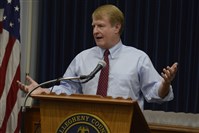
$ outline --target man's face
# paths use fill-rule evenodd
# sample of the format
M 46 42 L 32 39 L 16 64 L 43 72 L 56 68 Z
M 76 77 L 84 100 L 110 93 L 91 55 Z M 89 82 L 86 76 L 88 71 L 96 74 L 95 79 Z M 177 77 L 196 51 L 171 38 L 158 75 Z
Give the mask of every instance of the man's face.
M 120 30 L 120 25 L 117 24 L 113 26 L 111 25 L 107 16 L 103 16 L 102 19 L 97 19 L 93 18 L 92 27 L 93 25 L 93 34 L 96 44 L 100 47 L 106 49 L 108 49 L 114 46 L 120 39 L 119 28 Z

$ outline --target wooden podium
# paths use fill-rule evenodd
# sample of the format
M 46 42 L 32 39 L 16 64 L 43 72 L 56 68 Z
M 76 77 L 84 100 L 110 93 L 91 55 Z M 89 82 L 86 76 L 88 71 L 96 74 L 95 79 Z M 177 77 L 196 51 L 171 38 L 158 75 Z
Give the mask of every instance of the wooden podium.
M 59 95 L 51 94 L 43 94 L 39 95 L 32 95 L 33 98 L 40 100 L 40 106 L 41 128 L 41 133 L 50 133 L 75 132 L 86 131 L 90 130 L 90 133 L 94 132 L 115 133 L 149 133 L 150 130 L 146 121 L 141 111 L 137 102 L 130 99 L 117 98 L 115 99 L 111 97 L 104 97 L 93 95 L 77 95 L 79 94 L 71 95 L 67 95 L 63 94 Z M 93 129 L 89 129 L 90 126 Z

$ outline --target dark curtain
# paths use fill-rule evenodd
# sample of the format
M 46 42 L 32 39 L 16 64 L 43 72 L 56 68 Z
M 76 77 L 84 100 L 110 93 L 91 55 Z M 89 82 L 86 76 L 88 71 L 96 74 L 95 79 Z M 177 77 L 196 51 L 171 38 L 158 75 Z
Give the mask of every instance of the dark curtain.
M 92 34 L 91 15 L 95 8 L 102 4 L 109 3 L 117 5 L 123 12 L 126 18 L 125 21 L 125 29 L 122 36 L 122 40 L 124 44 L 138 48 L 146 52 L 149 56 L 158 72 L 161 73 L 163 68 L 177 61 L 179 64 L 179 70 L 176 77 L 172 83 L 175 96 L 173 101 L 162 104 L 153 104 L 145 103 L 145 109 L 159 110 L 179 112 L 184 112 L 199 113 L 199 51 L 199 0 L 42 0 L 40 5 L 39 22 L 39 44 L 38 66 L 38 77 L 36 80 L 40 83 L 54 78 L 62 77 L 67 67 L 74 57 L 82 50 L 95 46 Z

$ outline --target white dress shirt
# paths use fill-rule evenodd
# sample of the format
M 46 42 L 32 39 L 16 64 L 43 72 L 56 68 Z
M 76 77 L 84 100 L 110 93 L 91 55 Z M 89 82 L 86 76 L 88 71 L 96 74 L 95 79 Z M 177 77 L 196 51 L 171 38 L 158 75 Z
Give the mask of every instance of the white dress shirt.
M 171 85 L 170 90 L 168 94 L 164 99 L 160 98 L 158 94 L 158 90 L 163 79 L 155 69 L 150 59 L 146 53 L 133 47 L 123 45 L 121 41 L 120 42 L 110 49 L 109 48 L 110 53 L 109 58 L 109 82 L 108 87 L 107 96 L 111 96 L 114 98 L 119 97 L 128 98 L 132 98 L 133 100 L 137 100 L 139 105 L 141 109 L 143 109 L 144 103 L 144 97 L 147 102 L 153 102 L 160 103 L 164 101 L 169 101 L 173 99 L 173 93 Z M 85 50 L 78 54 L 73 60 L 67 69 L 63 77 L 71 77 L 75 76 L 86 75 L 93 71 L 96 66 L 100 60 L 103 60 L 103 54 L 105 50 L 95 46 L 95 47 Z M 80 83 L 68 81 L 69 82 L 62 81 L 59 86 L 54 86 L 53 91 L 58 94 L 63 93 L 69 94 L 76 93 L 90 94 L 95 95 L 97 91 L 98 80 L 100 72 L 98 72 L 93 79 L 84 84 L 80 84 Z

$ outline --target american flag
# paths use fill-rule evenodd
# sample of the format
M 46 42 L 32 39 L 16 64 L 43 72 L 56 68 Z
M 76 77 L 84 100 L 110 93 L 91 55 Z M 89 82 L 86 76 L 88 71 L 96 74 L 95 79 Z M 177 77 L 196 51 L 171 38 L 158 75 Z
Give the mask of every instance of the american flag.
M 20 5 L 19 0 L 0 0 L 0 133 L 16 133 L 20 132 L 21 114 L 21 103 L 20 105 L 21 92 L 18 87 L 16 81 L 21 79 L 20 78 Z

